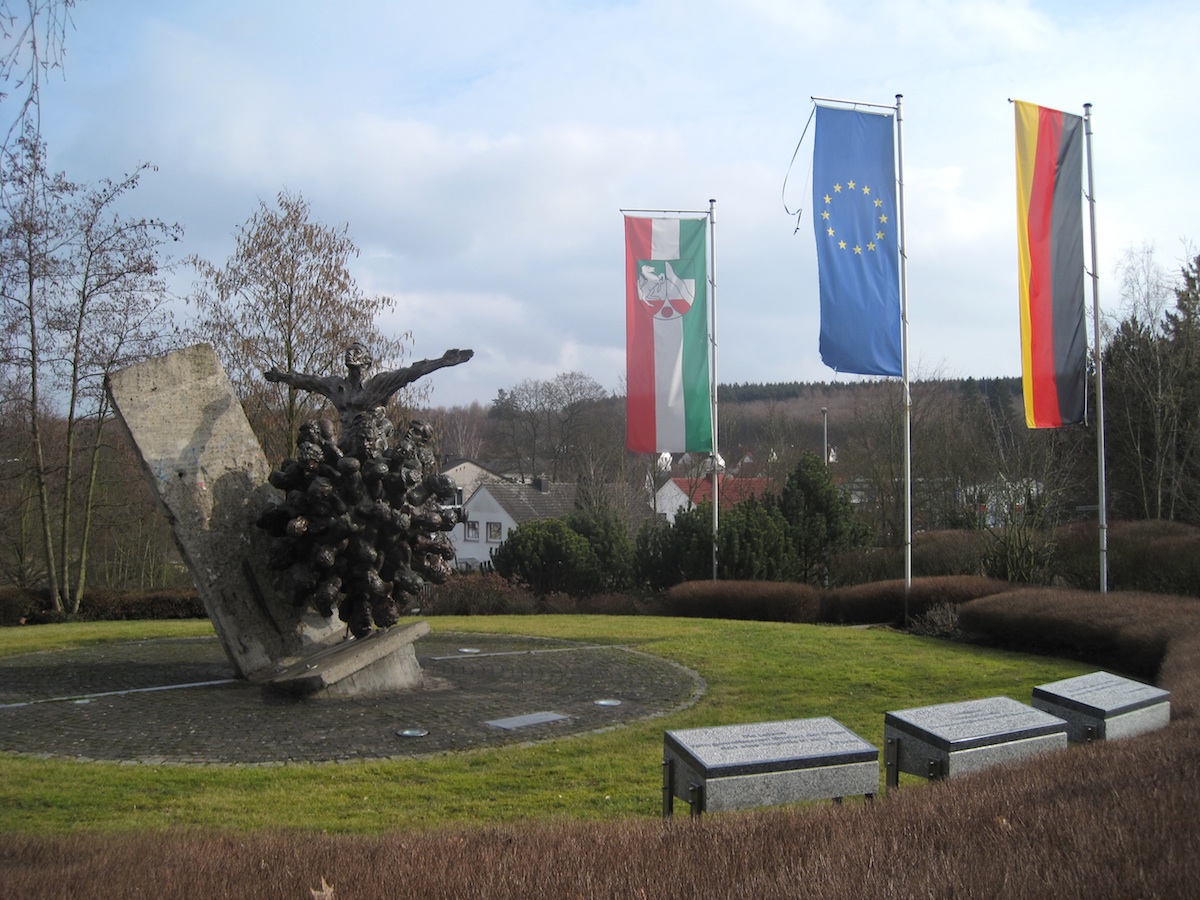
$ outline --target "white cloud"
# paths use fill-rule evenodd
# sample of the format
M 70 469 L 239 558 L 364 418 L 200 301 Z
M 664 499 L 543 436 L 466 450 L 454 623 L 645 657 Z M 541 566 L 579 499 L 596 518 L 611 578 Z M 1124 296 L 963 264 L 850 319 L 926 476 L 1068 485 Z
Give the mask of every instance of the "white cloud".
M 118 174 L 144 159 L 160 165 L 138 193 L 146 212 L 186 226 L 185 250 L 219 261 L 231 251 L 234 229 L 283 188 L 304 194 L 321 222 L 345 224 L 363 252 L 354 267 L 363 289 L 398 298 L 388 327 L 412 331 L 420 357 L 465 344 L 478 352 L 471 364 L 438 374 L 434 398 L 446 402 L 486 401 L 517 381 L 575 368 L 614 388 L 624 367 L 622 206 L 701 209 L 717 198 L 718 374 L 726 381 L 822 380 L 837 377 L 818 361 L 815 263 L 809 218 L 784 214 L 783 180 L 815 95 L 888 103 L 903 93 L 912 350 L 947 375 L 1017 375 L 1012 97 L 1079 112 L 1083 101 L 1095 102 L 1095 151 L 1101 273 L 1108 275 L 1124 247 L 1152 241 L 1173 267 L 1180 238 L 1193 237 L 1191 158 L 1200 130 L 1175 97 L 1194 78 L 1191 43 L 1200 26 L 1194 4 L 1157 0 L 1146 3 L 916 0 L 848 6 L 828 0 L 645 2 L 397 4 L 366 2 L 335 7 L 306 0 L 168 5 L 130 0 L 119 4 L 80 4 L 68 43 L 66 78 L 45 89 L 45 121 L 54 163 L 79 179 Z M 788 205 L 805 207 L 812 133 L 789 176 Z

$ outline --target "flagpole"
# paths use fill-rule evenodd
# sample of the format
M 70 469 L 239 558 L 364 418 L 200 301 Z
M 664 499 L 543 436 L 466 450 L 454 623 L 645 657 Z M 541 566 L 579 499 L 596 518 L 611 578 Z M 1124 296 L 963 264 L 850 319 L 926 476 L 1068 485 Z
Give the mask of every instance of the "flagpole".
M 1087 163 L 1087 194 L 1090 222 L 1091 276 L 1092 281 L 1096 409 L 1097 438 L 1099 573 L 1100 593 L 1107 593 L 1108 581 L 1107 537 L 1106 474 L 1102 358 L 1098 285 L 1096 227 L 1092 156 L 1091 103 L 1084 103 L 1084 117 Z
M 899 257 L 901 284 L 901 338 L 904 417 L 904 468 L 905 514 L 904 556 L 905 574 L 904 621 L 907 626 L 909 615 L 909 600 L 912 578 L 912 546 L 911 425 L 912 405 L 910 383 L 908 335 L 906 227 L 904 206 L 902 95 L 896 94 L 896 125 L 898 158 L 897 165 L 898 181 L 899 233 L 900 242 Z
M 713 449 L 712 464 L 713 503 L 712 512 L 712 580 L 718 580 L 719 467 L 718 424 L 718 383 L 716 361 L 716 292 L 715 219 L 715 199 L 710 198 L 708 211 L 710 246 L 709 274 L 710 284 L 710 367 L 711 373 L 710 394 L 712 429 L 712 445 Z

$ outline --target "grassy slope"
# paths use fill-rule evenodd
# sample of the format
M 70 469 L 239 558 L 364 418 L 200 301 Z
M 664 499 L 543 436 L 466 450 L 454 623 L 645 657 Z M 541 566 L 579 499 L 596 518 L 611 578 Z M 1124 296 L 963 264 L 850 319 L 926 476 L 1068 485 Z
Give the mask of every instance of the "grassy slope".
M 129 766 L 0 755 L 0 832 L 126 831 L 184 826 L 209 826 L 247 830 L 277 828 L 366 833 L 465 822 L 502 822 L 547 818 L 615 819 L 659 814 L 662 731 L 669 729 L 829 714 L 877 746 L 881 746 L 885 710 L 1002 694 L 1026 701 L 1033 686 L 1093 669 L 1066 661 L 983 650 L 879 630 L 694 619 L 580 616 L 436 618 L 429 621 L 436 631 L 514 633 L 623 644 L 677 661 L 701 673 L 709 691 L 691 710 L 611 731 L 534 745 L 405 760 L 277 767 Z M 124 640 L 212 633 L 207 622 L 98 623 L 0 630 L 0 655 L 105 640 Z

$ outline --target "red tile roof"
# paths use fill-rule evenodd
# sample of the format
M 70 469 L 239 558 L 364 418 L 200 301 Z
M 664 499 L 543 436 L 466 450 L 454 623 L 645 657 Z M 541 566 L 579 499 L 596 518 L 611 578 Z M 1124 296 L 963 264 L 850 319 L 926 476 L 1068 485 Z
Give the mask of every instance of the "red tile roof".
M 772 489 L 770 479 L 760 478 L 739 478 L 721 474 L 719 478 L 720 488 L 720 499 L 722 504 L 736 504 L 752 497 L 761 497 Z M 698 482 L 687 478 L 676 478 L 672 479 L 685 496 L 689 496 L 692 504 L 697 505 L 703 501 L 712 499 L 712 476 L 705 476 L 703 480 Z

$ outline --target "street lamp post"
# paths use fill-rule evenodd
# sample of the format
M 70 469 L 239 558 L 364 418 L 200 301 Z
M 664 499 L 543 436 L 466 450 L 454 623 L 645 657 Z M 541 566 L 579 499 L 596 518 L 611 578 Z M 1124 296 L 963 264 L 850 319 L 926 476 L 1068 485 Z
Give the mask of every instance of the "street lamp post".
M 822 407 L 821 411 L 823 419 L 823 435 L 824 463 L 827 468 L 829 464 L 828 428 L 828 411 L 827 407 Z

